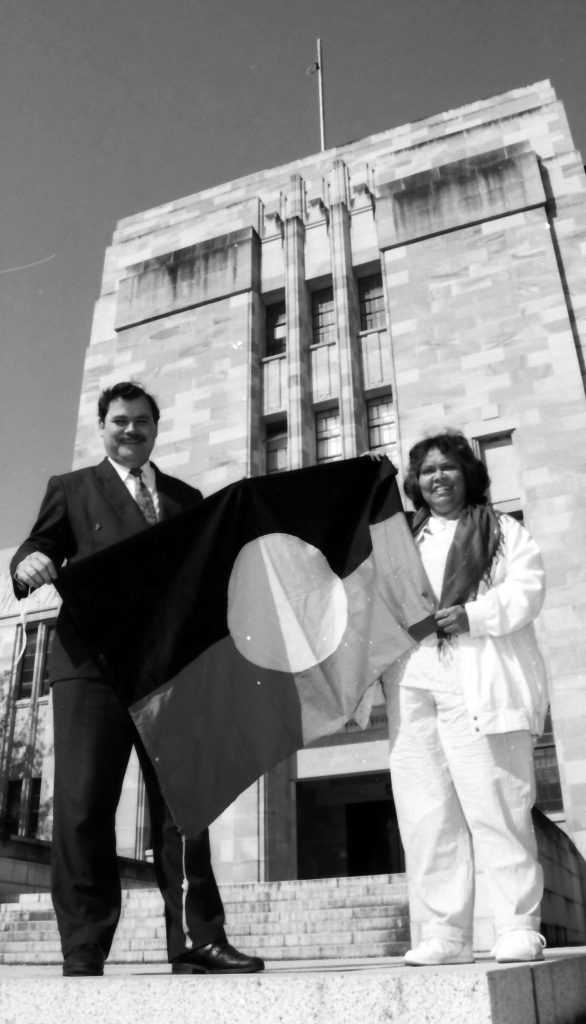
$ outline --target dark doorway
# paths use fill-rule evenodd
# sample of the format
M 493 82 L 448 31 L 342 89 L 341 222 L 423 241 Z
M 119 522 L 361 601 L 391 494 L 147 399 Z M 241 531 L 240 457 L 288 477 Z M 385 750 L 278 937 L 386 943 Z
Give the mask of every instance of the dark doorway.
M 404 855 L 398 829 L 394 804 L 390 798 L 384 801 L 374 801 L 361 804 L 350 804 L 346 806 L 346 826 L 348 861 L 348 875 L 375 874 L 404 871 Z
M 387 772 L 304 781 L 297 784 L 298 878 L 312 878 L 395 873 L 404 872 L 404 854 L 398 831 L 396 815 L 388 773 Z

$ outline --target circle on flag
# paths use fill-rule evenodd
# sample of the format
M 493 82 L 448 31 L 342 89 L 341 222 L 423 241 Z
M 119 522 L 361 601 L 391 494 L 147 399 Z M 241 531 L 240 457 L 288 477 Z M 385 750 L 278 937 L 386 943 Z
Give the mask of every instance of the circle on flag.
M 270 533 L 248 543 L 240 550 L 233 567 L 228 586 L 228 629 L 238 650 L 247 660 L 264 668 L 295 673 L 309 669 L 324 660 L 337 649 L 347 626 L 348 610 L 346 593 L 343 581 L 332 571 L 322 551 L 292 534 Z

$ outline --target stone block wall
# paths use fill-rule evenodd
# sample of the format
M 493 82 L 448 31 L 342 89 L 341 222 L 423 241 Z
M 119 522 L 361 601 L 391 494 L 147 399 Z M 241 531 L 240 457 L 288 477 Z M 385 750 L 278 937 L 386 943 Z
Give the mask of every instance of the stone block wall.
M 544 550 L 550 589 L 538 630 L 551 672 L 552 709 L 568 827 L 580 849 L 586 850 L 586 685 L 584 506 L 586 401 L 584 392 L 586 180 L 561 104 L 549 82 L 541 82 L 202 191 L 119 222 L 108 250 L 86 358 L 73 466 L 87 465 L 103 455 L 96 427 L 96 401 L 101 388 L 120 379 L 138 379 L 158 397 L 162 412 L 155 462 L 210 493 L 242 476 L 263 472 L 266 423 L 287 418 L 290 469 L 315 461 L 314 410 L 334 403 L 339 408 L 342 452 L 346 458 L 367 448 L 366 399 L 384 393 L 393 395 L 397 435 L 396 461 L 402 472 L 410 445 L 424 433 L 450 425 L 479 440 L 502 432 L 511 435 L 526 522 Z M 282 795 L 293 790 L 296 768 L 293 758 L 277 784 L 254 788 L 214 826 L 221 878 L 263 878 L 271 848 L 280 873 L 292 872 L 282 837 L 290 837 L 295 808 Z M 332 351 L 312 351 L 310 293 L 329 285 L 335 294 L 336 338 Z M 360 332 L 357 280 L 379 270 L 383 277 L 386 319 L 377 335 Z M 286 354 L 274 363 L 264 359 L 265 309 L 277 299 L 285 299 L 289 320 Z

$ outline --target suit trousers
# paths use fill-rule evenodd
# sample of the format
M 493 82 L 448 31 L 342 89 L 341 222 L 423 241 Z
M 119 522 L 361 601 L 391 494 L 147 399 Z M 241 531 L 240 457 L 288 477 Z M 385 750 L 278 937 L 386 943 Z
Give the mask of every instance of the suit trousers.
M 399 826 L 405 850 L 412 918 L 422 921 L 422 936 L 470 942 L 473 934 L 475 856 L 486 874 L 497 936 L 513 929 L 539 930 L 543 875 L 539 864 L 531 814 L 535 796 L 532 736 L 526 731 L 487 735 L 472 731 L 462 694 L 385 685 L 389 719 L 391 776 Z
M 65 956 L 78 945 L 95 943 L 108 955 L 120 915 L 121 889 L 116 849 L 115 816 L 132 747 L 137 748 L 150 810 L 155 873 L 164 902 L 169 961 L 192 948 L 225 938 L 223 905 L 213 873 L 207 830 L 195 839 L 184 839 L 176 828 L 163 797 L 153 769 L 129 713 L 105 679 L 87 678 L 55 681 L 52 690 L 54 725 L 55 770 L 52 856 L 52 896 Z

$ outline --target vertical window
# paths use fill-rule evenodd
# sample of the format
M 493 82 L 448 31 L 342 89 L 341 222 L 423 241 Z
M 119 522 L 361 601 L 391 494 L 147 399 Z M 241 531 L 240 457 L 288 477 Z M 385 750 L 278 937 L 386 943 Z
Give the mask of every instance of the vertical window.
M 369 450 L 373 451 L 387 449 L 396 442 L 396 425 L 391 394 L 367 400 L 367 418 Z
M 26 628 L 24 652 L 17 666 L 17 678 L 16 695 L 17 699 L 30 699 L 32 695 L 39 626 L 37 625 Z M 19 625 L 17 637 L 17 648 L 20 653 L 22 643 L 22 629 Z
M 536 806 L 544 813 L 553 813 L 563 811 L 563 805 L 559 772 L 550 711 L 548 710 L 543 734 L 537 742 L 535 750 L 535 767 L 537 786 L 537 793 Z
M 49 671 L 50 659 L 55 633 L 55 624 L 47 624 L 45 627 L 45 639 L 42 654 L 43 662 L 42 660 L 41 679 L 39 693 L 40 696 L 47 696 L 50 688 L 49 683 Z
M 38 676 L 39 682 L 38 696 L 45 696 L 49 689 L 49 662 L 55 630 L 55 625 L 51 621 L 27 625 L 26 632 L 26 641 L 23 655 L 15 666 L 16 680 L 16 700 L 31 699 L 35 688 L 35 681 Z M 19 625 L 17 637 L 17 651 L 20 652 L 22 641 L 22 631 Z
M 40 808 L 40 801 L 42 778 L 35 777 L 31 781 L 31 790 L 26 835 L 30 838 L 36 838 L 38 831 Z
M 316 412 L 316 460 L 318 464 L 337 460 L 341 458 L 341 441 L 339 412 L 336 407 Z
M 380 273 L 358 280 L 358 287 L 360 322 L 360 331 L 370 331 L 384 328 L 386 324 L 382 276 Z
M 519 477 L 512 440 L 512 432 L 504 432 L 488 437 L 477 439 L 478 453 L 485 463 L 491 480 L 489 492 L 489 500 L 498 509 L 509 514 L 522 521 L 523 517 L 521 499 L 521 490 Z
M 312 305 L 312 338 L 313 344 L 325 344 L 336 340 L 336 331 L 333 289 L 330 287 L 313 293 L 311 301 Z
M 266 314 L 266 337 L 265 352 L 266 356 L 272 356 L 282 354 L 286 351 L 286 307 L 284 301 L 267 307 Z
M 21 778 L 10 780 L 2 794 L 2 829 L 9 834 L 20 834 L 33 839 L 38 835 L 39 825 L 42 777 L 32 773 L 40 771 L 45 758 L 44 725 L 48 711 L 45 700 L 49 690 L 49 660 L 55 632 L 55 620 L 41 619 L 27 624 L 24 635 L 24 650 L 20 657 L 23 646 L 23 633 L 20 625 L 16 631 L 15 654 L 12 678 L 14 689 L 14 700 L 22 703 L 17 713 L 20 717 L 18 741 L 9 741 L 6 759 L 9 774 L 19 774 Z M 28 752 L 25 758 L 21 755 L 23 746 Z
M 266 460 L 266 473 L 269 474 L 287 470 L 288 466 L 288 445 L 287 426 L 285 421 L 267 425 L 266 430 L 266 440 L 265 444 Z
M 7 835 L 14 835 L 18 834 L 19 828 L 21 801 L 23 783 L 22 779 L 9 780 L 7 791 L 6 811 L 4 818 L 4 825 L 3 832 Z

